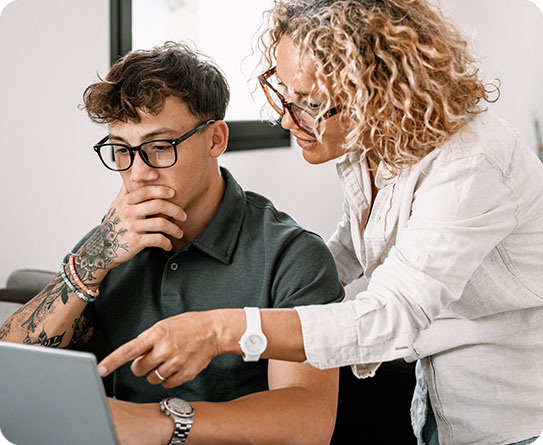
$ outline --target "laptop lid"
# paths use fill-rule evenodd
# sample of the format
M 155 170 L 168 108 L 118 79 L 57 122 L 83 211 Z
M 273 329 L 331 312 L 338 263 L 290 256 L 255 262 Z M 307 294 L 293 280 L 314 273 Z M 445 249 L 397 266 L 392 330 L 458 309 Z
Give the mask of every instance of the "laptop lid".
M 10 343 L 0 341 L 0 432 L 7 440 L 16 445 L 118 445 L 102 381 L 97 372 L 95 355 L 89 353 Z

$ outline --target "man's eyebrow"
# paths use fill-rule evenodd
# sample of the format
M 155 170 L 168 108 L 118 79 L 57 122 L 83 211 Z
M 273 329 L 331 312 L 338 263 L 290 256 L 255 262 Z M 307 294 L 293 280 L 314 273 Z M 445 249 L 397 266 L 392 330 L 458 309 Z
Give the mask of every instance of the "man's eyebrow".
M 158 137 L 164 137 L 164 136 L 177 134 L 177 131 L 169 128 L 161 128 L 145 134 L 141 139 L 143 141 L 148 141 Z M 110 133 L 109 138 L 111 140 L 115 140 L 123 143 L 129 145 L 127 141 L 123 137 Z

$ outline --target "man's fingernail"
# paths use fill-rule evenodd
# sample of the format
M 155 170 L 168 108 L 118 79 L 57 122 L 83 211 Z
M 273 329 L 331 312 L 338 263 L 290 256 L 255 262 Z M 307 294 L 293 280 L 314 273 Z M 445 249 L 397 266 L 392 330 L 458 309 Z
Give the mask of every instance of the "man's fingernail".
M 169 189 L 168 194 L 170 197 L 173 197 L 175 193 L 173 189 Z
M 107 368 L 105 366 L 101 365 L 102 366 L 98 366 L 98 372 L 101 377 L 103 377 L 107 372 Z

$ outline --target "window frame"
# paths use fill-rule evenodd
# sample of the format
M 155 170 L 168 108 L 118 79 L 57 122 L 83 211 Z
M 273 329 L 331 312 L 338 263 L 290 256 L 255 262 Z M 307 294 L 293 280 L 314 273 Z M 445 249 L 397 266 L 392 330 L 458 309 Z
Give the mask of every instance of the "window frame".
M 285 130 L 279 125 L 274 125 L 264 121 L 252 120 L 234 120 L 232 121 L 227 121 L 229 128 L 229 141 L 227 151 L 237 151 L 253 149 L 262 149 L 284 147 L 291 147 L 290 131 Z M 112 65 L 121 57 L 128 53 L 132 48 L 132 0 L 110 0 L 110 63 Z

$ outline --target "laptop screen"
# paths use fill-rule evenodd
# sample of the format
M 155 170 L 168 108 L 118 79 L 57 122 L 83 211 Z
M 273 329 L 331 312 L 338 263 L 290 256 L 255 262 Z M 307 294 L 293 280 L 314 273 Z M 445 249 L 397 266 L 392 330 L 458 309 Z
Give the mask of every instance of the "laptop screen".
M 96 370 L 96 357 L 89 353 L 55 349 L 4 342 L 0 342 L 0 431 L 7 440 L 16 445 L 97 445 L 118 445 L 102 382 Z

